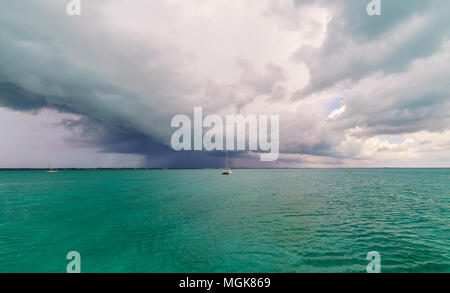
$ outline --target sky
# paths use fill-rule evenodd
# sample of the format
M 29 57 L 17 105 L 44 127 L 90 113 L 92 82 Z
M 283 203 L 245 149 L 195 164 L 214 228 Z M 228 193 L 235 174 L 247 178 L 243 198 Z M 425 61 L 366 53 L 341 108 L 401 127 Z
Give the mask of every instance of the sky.
M 179 113 L 192 117 L 194 107 L 202 107 L 205 114 L 280 115 L 280 158 L 273 162 L 261 162 L 257 152 L 230 152 L 232 167 L 307 168 L 382 167 L 450 167 L 450 1 L 381 0 L 381 15 L 369 16 L 365 10 L 369 0 L 326 1 L 318 0 L 169 0 L 163 1 L 81 0 L 81 16 L 68 16 L 66 10 L 67 0 L 17 0 L 4 2 L 0 11 L 0 168 L 99 167 L 215 168 L 224 166 L 224 152 L 174 151 L 170 144 L 172 134 L 171 119 Z

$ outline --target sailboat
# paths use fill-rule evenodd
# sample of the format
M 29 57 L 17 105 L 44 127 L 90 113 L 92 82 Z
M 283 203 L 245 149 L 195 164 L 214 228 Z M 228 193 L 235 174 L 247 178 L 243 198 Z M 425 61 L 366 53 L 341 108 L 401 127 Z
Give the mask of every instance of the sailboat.
M 231 175 L 232 173 L 231 167 L 230 169 L 229 167 L 228 152 L 227 150 L 226 155 L 226 166 L 224 170 L 222 171 L 222 175 Z
M 51 165 L 53 164 L 50 163 L 49 167 L 46 172 L 49 173 L 55 173 L 59 171 L 56 169 L 51 168 Z

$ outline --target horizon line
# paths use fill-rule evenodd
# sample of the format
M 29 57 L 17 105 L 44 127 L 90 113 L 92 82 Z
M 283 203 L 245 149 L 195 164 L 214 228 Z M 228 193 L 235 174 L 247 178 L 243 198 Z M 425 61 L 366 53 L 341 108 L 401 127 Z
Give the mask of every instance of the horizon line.
M 60 168 L 27 168 L 19 167 L 17 168 L 0 168 L 0 171 L 18 171 L 25 170 L 23 171 L 42 170 L 101 170 L 219 170 L 224 169 L 220 167 L 218 168 L 213 167 L 209 168 L 196 168 L 194 167 L 178 168 L 154 167 L 156 168 L 148 167 L 107 167 L 85 168 L 70 167 Z M 237 170 L 259 170 L 257 169 L 265 170 L 276 170 L 278 169 L 283 170 L 310 169 L 450 169 L 450 165 L 449 167 L 284 167 L 272 168 L 268 167 L 260 168 L 244 168 L 246 167 L 238 168 L 231 168 Z

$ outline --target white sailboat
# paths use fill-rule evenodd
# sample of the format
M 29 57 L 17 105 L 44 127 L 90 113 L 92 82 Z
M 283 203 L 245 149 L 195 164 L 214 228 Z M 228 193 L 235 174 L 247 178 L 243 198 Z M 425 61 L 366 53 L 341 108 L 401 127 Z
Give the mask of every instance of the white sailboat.
M 226 166 L 224 170 L 222 171 L 222 175 L 231 175 L 232 173 L 232 171 L 230 167 L 229 168 L 228 152 L 227 150 L 226 155 Z
M 48 173 L 55 173 L 59 171 L 56 169 L 51 168 L 52 164 L 50 162 L 49 168 L 45 171 Z

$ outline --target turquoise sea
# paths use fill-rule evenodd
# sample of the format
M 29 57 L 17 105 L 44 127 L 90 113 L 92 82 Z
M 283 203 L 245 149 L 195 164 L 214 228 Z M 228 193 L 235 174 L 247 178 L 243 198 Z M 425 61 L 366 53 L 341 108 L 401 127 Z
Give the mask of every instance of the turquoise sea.
M 328 169 L 237 170 L 230 176 L 221 176 L 221 170 L 86 170 L 49 173 L 42 171 L 0 171 L 0 272 L 66 272 L 66 253 L 77 250 L 81 255 L 81 272 L 366 272 L 368 251 L 378 251 L 381 256 L 381 272 L 450 272 L 450 169 Z

